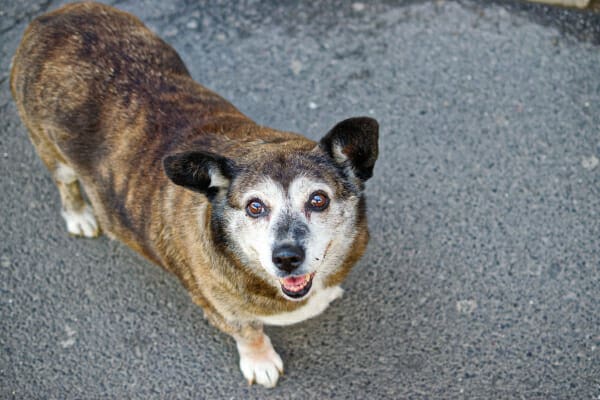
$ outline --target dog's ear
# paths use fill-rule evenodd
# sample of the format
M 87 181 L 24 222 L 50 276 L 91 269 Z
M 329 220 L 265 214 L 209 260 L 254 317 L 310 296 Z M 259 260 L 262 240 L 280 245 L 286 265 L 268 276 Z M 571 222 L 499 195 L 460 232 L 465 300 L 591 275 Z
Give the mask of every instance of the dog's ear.
M 194 191 L 202 193 L 211 199 L 222 189 L 228 187 L 235 174 L 236 168 L 233 162 L 229 159 L 213 153 L 205 152 L 193 151 L 173 154 L 164 158 L 163 165 L 166 174 L 173 183 Z
M 373 169 L 378 156 L 378 139 L 379 127 L 378 123 L 375 119 L 367 117 L 356 117 L 344 120 L 333 127 L 321 140 L 319 144 L 320 148 L 326 152 L 339 165 L 345 167 L 350 167 L 355 176 L 364 182 L 373 176 Z

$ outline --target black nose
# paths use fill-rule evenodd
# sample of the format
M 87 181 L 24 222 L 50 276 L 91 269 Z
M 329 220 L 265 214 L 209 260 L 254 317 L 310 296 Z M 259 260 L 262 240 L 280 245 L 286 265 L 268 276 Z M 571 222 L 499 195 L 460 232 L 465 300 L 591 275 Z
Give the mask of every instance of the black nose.
M 276 267 L 283 271 L 290 273 L 301 265 L 304 260 L 305 255 L 303 250 L 300 246 L 285 244 L 287 245 L 281 245 L 275 248 L 272 255 L 272 260 Z

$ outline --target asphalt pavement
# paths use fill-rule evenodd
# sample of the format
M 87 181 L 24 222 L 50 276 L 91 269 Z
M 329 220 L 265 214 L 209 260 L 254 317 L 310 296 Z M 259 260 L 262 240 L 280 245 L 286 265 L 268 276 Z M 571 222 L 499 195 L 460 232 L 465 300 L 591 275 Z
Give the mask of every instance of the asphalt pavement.
M 257 122 L 318 139 L 339 120 L 356 115 L 371 115 L 381 122 L 380 158 L 367 190 L 372 239 L 369 248 L 344 285 L 346 293 L 321 316 L 295 326 L 267 329 L 287 368 L 276 389 L 248 386 L 241 375 L 234 341 L 208 324 L 176 279 L 121 244 L 103 237 L 95 240 L 69 238 L 60 215 L 58 194 L 28 139 L 10 95 L 8 80 L 9 63 L 26 25 L 34 16 L 60 6 L 61 0 L 0 2 L 0 399 L 12 399 L 600 399 L 600 18 L 598 13 L 505 1 L 318 1 L 272 3 L 256 1 L 118 1 L 115 6 L 135 14 L 178 51 L 196 80 L 220 93 Z

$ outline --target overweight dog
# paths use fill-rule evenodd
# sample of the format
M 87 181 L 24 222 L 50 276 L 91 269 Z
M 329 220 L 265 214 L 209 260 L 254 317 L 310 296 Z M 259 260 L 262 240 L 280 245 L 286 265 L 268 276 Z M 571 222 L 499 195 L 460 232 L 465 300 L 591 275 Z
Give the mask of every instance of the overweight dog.
M 364 193 L 364 182 L 371 177 L 378 154 L 378 123 L 365 117 L 347 119 L 337 124 L 317 143 L 297 134 L 279 131 L 258 125 L 224 99 L 193 81 L 177 53 L 133 16 L 102 4 L 73 4 L 37 18 L 28 27 L 13 60 L 10 84 L 19 112 L 41 159 L 52 174 L 62 200 L 62 215 L 72 235 L 95 238 L 101 231 L 124 243 L 177 276 L 212 324 L 236 340 L 242 373 L 249 382 L 274 387 L 284 367 L 263 329 L 263 324 L 284 325 L 297 323 L 320 313 L 343 292 L 339 285 L 365 250 L 368 238 Z

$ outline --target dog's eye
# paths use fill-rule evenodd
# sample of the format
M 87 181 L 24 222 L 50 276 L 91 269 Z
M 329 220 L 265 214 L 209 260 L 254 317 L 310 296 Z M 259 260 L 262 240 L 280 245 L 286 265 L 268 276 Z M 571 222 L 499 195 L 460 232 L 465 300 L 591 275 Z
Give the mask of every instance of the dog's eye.
M 246 211 L 249 216 L 255 218 L 257 218 L 261 216 L 266 213 L 266 209 L 265 205 L 259 200 L 257 199 L 253 199 L 248 202 L 248 203 L 246 207 Z
M 325 193 L 321 191 L 317 191 L 311 195 L 308 202 L 308 206 L 311 210 L 316 211 L 323 211 L 328 207 L 329 203 L 329 198 Z

